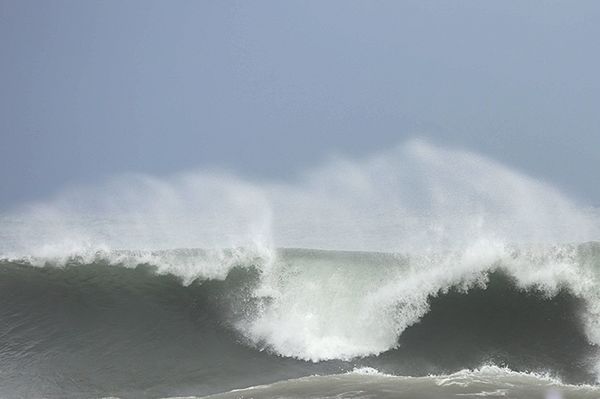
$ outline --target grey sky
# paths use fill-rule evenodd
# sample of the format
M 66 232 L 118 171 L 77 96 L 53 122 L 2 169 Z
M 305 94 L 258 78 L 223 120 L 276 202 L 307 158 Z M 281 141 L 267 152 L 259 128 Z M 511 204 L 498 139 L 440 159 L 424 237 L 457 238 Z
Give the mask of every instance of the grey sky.
M 545 1 L 541 2 L 421 1 L 216 1 L 212 2 L 88 1 L 0 1 L 0 209 L 52 194 L 66 185 L 94 182 L 126 170 L 160 175 L 198 167 L 223 167 L 247 176 L 286 179 L 335 152 L 358 156 L 382 149 L 416 135 L 427 136 L 435 142 L 475 150 L 556 185 L 585 202 L 600 205 L 600 129 L 600 2 Z

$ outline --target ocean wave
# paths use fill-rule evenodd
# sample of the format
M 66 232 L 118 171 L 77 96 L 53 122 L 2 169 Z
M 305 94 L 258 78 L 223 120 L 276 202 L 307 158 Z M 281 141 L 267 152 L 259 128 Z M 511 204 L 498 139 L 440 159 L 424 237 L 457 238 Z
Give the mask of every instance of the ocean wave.
M 242 387 L 258 380 L 245 381 L 240 370 L 254 367 L 271 380 L 298 377 L 322 368 L 329 374 L 364 366 L 396 374 L 419 375 L 477 367 L 489 359 L 526 372 L 548 367 L 574 382 L 595 380 L 600 371 L 596 348 L 600 345 L 600 246 L 592 241 L 600 237 L 599 211 L 582 206 L 553 187 L 476 154 L 415 140 L 359 161 L 337 157 L 287 182 L 250 181 L 221 172 L 200 171 L 159 178 L 140 175 L 119 176 L 96 186 L 71 188 L 48 200 L 21 206 L 0 216 L 0 262 L 3 328 L 0 345 L 0 363 L 18 391 L 24 376 L 47 387 L 47 378 L 74 386 L 50 370 L 57 369 L 77 381 L 110 375 L 115 386 L 129 387 L 127 380 L 143 380 L 148 388 L 160 375 L 143 367 L 144 379 L 132 371 L 127 378 L 111 371 L 155 361 L 182 373 L 170 375 L 174 382 L 201 374 L 205 394 L 232 388 L 224 379 L 229 370 Z M 208 364 L 218 364 L 220 375 L 211 380 Z M 86 363 L 86 376 L 78 375 L 78 363 Z M 220 363 L 225 354 L 237 360 L 233 363 Z M 92 358 L 101 368 L 87 367 Z M 436 330 L 449 331 L 449 335 L 435 335 Z M 32 396 L 48 396 L 43 389 Z M 197 325 L 189 317 L 203 321 Z
M 177 358 L 178 364 L 205 371 L 218 362 L 224 367 L 256 367 L 258 375 L 273 373 L 282 358 L 290 359 L 278 374 L 285 377 L 317 371 L 328 373 L 368 366 L 393 375 L 424 375 L 475 367 L 486 362 L 504 364 L 515 370 L 550 372 L 574 382 L 595 382 L 598 350 L 594 340 L 598 288 L 597 277 L 600 245 L 593 243 L 538 248 L 478 248 L 466 253 L 420 256 L 404 254 L 282 249 L 261 258 L 253 251 L 226 250 L 225 272 L 189 275 L 159 264 L 158 259 L 187 263 L 190 259 L 205 258 L 211 253 L 201 250 L 158 251 L 151 256 L 133 251 L 96 255 L 95 259 L 74 258 L 59 264 L 23 259 L 19 262 L 3 260 L 0 269 L 2 317 L 6 321 L 1 359 L 4 365 L 33 365 L 26 359 L 39 358 L 63 365 L 65 376 L 73 372 L 66 364 L 79 361 L 96 362 L 108 380 L 116 376 L 103 370 L 101 357 L 111 364 L 133 364 L 158 351 L 166 355 L 165 366 L 181 371 L 167 360 Z M 75 341 L 84 349 L 85 356 L 72 348 Z M 137 346 L 155 348 L 147 352 L 136 350 Z M 223 388 L 226 384 L 220 376 L 215 384 Z
M 253 304 L 253 309 L 246 308 L 244 316 L 233 321 L 232 326 L 252 345 L 284 356 L 313 361 L 338 359 L 345 360 L 379 354 L 397 347 L 402 332 L 420 320 L 430 309 L 431 299 L 454 290 L 465 293 L 473 288 L 486 288 L 490 274 L 500 271 L 512 279 L 518 289 L 552 298 L 563 290 L 582 300 L 581 318 L 588 338 L 594 344 L 600 343 L 600 245 L 595 243 L 526 248 L 491 246 L 479 243 L 465 252 L 421 255 L 293 249 L 267 250 L 254 248 L 219 250 L 184 249 L 168 251 L 125 251 L 99 252 L 64 258 L 20 257 L 20 262 L 36 266 L 72 267 L 95 263 L 134 268 L 140 265 L 151 265 L 154 273 L 175 275 L 186 286 L 195 281 L 225 280 L 233 268 L 253 269 L 257 274 L 257 281 L 245 300 Z

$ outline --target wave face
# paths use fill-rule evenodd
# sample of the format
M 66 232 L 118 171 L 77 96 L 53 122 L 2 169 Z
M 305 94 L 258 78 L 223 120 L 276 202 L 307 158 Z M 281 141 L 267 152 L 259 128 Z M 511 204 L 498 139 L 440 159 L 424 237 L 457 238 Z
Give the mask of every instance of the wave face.
M 384 373 L 408 376 L 442 375 L 491 363 L 517 371 L 547 373 L 570 383 L 595 383 L 598 348 L 593 344 L 597 286 L 594 275 L 600 266 L 600 245 L 590 244 L 506 252 L 505 257 L 445 255 L 445 262 L 397 254 L 288 249 L 278 250 L 266 257 L 235 251 L 219 254 L 229 269 L 223 278 L 184 280 L 146 261 L 160 259 L 207 259 L 211 254 L 201 250 L 159 251 L 149 255 L 136 252 L 98 253 L 94 259 L 71 258 L 59 266 L 49 263 L 32 265 L 32 260 L 3 260 L 0 269 L 0 366 L 3 376 L 1 397 L 71 397 L 116 395 L 120 397 L 202 395 L 314 374 L 334 374 L 370 366 Z M 132 259 L 146 260 L 135 265 Z

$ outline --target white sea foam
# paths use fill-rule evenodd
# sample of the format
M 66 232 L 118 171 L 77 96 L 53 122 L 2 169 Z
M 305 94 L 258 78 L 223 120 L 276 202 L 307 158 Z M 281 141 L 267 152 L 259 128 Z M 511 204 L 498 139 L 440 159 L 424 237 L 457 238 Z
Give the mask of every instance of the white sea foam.
M 257 315 L 238 323 L 237 328 L 258 345 L 265 346 L 282 355 L 315 361 L 330 359 L 350 359 L 354 357 L 377 354 L 396 347 L 399 335 L 409 326 L 418 321 L 429 309 L 428 299 L 446 291 L 452 287 L 467 290 L 473 286 L 486 286 L 489 272 L 500 268 L 515 278 L 518 285 L 524 290 L 534 288 L 552 296 L 562 287 L 568 288 L 573 294 L 585 299 L 588 305 L 584 315 L 589 338 L 594 342 L 598 329 L 599 280 L 596 269 L 599 259 L 595 258 L 596 266 L 582 263 L 577 246 L 565 246 L 558 248 L 531 248 L 527 251 L 516 251 L 510 247 L 494 247 L 478 245 L 465 251 L 440 255 L 410 256 L 357 253 L 345 256 L 323 253 L 281 256 L 263 276 L 260 287 L 254 292 L 257 297 L 266 299 L 266 304 Z

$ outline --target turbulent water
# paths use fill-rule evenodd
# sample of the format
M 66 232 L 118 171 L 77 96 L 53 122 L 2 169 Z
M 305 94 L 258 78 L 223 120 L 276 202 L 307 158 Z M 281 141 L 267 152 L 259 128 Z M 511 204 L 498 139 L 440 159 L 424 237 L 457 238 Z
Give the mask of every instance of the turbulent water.
M 247 398 L 381 397 L 402 398 L 494 397 L 513 398 L 599 398 L 600 390 L 600 249 L 597 211 L 582 207 L 554 188 L 474 154 L 413 142 L 362 161 L 336 159 L 292 183 L 254 183 L 217 173 L 200 172 L 161 179 L 127 175 L 97 187 L 73 188 L 52 199 L 9 211 L 0 218 L 0 398 L 198 397 Z

